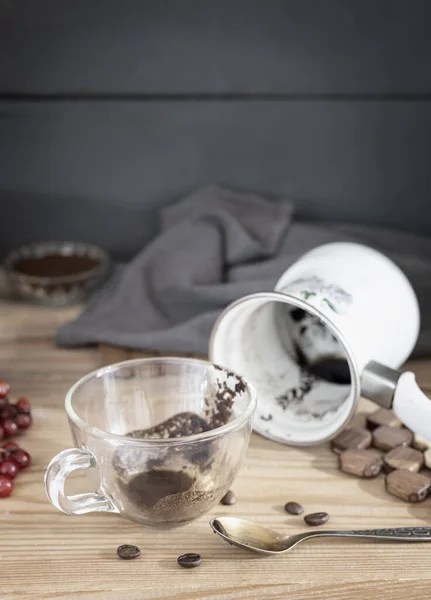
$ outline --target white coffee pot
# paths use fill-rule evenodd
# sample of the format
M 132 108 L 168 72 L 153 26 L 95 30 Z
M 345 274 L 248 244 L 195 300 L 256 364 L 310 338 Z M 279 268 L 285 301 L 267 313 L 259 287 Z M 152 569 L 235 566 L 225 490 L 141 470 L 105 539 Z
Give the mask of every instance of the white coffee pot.
M 254 423 L 254 429 L 266 437 L 294 445 L 311 445 L 333 438 L 354 415 L 360 397 L 364 396 L 387 408 L 391 408 L 405 425 L 431 441 L 431 402 L 417 386 L 414 373 L 397 371 L 409 356 L 417 341 L 420 319 L 417 298 L 407 278 L 397 266 L 381 253 L 362 245 L 351 243 L 334 243 L 318 247 L 304 255 L 282 275 L 274 291 L 249 295 L 233 303 L 221 314 L 212 331 L 209 350 L 210 360 L 241 374 L 255 386 L 258 396 L 258 406 Z

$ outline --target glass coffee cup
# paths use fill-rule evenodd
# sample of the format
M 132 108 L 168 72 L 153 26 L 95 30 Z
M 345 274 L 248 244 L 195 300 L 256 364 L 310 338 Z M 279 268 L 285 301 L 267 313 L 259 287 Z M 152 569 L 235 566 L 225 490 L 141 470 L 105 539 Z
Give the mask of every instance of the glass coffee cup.
M 92 512 L 112 512 L 147 525 L 175 525 L 198 518 L 216 505 L 229 488 L 243 461 L 248 446 L 256 403 L 254 389 L 238 375 L 205 361 L 177 358 L 150 358 L 122 362 L 90 373 L 77 382 L 67 393 L 65 405 L 74 442 L 76 447 L 64 450 L 54 457 L 48 466 L 45 477 L 45 487 L 49 499 L 54 506 L 67 514 L 76 515 Z M 66 478 L 77 469 L 85 469 L 95 491 L 71 496 L 65 493 Z

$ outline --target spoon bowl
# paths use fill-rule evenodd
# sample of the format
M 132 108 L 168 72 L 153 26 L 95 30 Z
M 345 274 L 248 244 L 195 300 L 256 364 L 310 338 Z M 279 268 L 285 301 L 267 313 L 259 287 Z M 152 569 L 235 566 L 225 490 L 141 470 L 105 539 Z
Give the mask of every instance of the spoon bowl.
M 248 550 L 268 554 L 276 554 L 285 550 L 285 537 L 270 529 L 259 525 L 253 522 L 233 517 L 215 517 L 210 522 L 213 531 L 229 543 Z
M 317 537 L 348 537 L 372 539 L 391 541 L 416 542 L 431 541 L 431 527 L 415 527 L 357 530 L 314 530 L 289 536 L 285 536 L 265 527 L 243 519 L 232 517 L 214 517 L 210 522 L 213 531 L 229 543 L 245 549 L 263 554 L 278 554 L 290 550 L 299 543 L 305 540 Z

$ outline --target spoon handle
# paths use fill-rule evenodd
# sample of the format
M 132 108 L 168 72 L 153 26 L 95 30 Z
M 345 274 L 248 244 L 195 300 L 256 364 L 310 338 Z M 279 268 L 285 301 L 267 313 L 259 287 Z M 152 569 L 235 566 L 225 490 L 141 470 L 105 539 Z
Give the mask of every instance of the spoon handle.
M 351 537 L 370 538 L 374 539 L 412 542 L 419 541 L 431 541 L 431 527 L 404 527 L 400 528 L 369 529 L 361 530 L 326 530 L 308 532 L 304 534 L 304 539 L 307 537 L 319 537 L 323 536 L 334 537 Z

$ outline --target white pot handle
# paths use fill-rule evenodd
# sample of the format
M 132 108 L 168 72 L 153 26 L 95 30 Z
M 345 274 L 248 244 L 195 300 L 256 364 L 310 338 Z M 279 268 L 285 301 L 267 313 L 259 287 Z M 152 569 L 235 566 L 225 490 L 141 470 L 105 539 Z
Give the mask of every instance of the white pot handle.
M 58 509 L 67 514 L 75 515 L 79 515 L 91 512 L 119 512 L 111 501 L 100 493 L 88 493 L 69 496 L 65 495 L 65 483 L 67 478 L 70 473 L 76 470 L 90 468 L 98 470 L 97 463 L 93 456 L 88 450 L 75 448 L 71 448 L 62 451 L 53 458 L 47 468 L 45 475 L 45 489 L 50 502 Z
M 397 416 L 407 427 L 427 440 L 431 440 L 431 401 L 422 391 L 417 384 L 414 373 L 410 372 L 403 372 L 399 378 L 395 390 L 393 400 L 393 410 Z
M 397 416 L 407 427 L 427 440 L 431 440 L 431 401 L 422 391 L 417 384 L 414 373 L 397 371 L 379 363 L 372 361 L 366 367 L 362 373 L 361 380 L 361 394 L 365 397 L 388 409 L 392 409 Z

